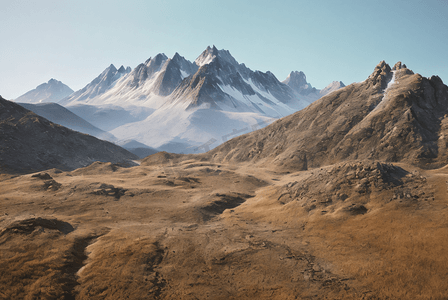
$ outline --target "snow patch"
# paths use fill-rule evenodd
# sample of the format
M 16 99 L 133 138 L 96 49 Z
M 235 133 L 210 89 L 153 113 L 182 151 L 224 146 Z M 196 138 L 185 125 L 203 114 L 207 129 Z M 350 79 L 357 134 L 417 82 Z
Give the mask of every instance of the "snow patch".
M 196 65 L 198 65 L 200 67 L 207 64 L 211 63 L 216 57 L 216 55 L 212 55 L 211 53 L 208 53 L 208 55 L 204 57 L 199 57 L 199 58 L 195 60 Z
M 189 74 L 183 70 L 181 69 L 180 68 L 181 76 L 182 80 L 190 75 L 191 74 Z

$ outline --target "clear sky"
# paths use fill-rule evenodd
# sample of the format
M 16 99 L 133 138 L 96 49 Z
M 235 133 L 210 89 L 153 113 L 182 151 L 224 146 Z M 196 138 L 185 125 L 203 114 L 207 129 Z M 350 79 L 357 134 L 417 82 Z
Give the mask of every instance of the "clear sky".
M 176 52 L 193 62 L 208 45 L 228 50 L 237 60 L 253 70 L 271 71 L 282 81 L 293 70 L 303 71 L 312 85 L 318 88 L 323 88 L 332 81 L 340 80 L 347 84 L 364 80 L 382 59 L 392 65 L 400 60 L 415 72 L 425 76 L 438 75 L 448 84 L 448 0 L 314 0 L 310 1 L 292 0 L 164 0 L 0 0 L 0 48 L 0 95 L 7 99 L 13 99 L 52 78 L 62 81 L 75 90 L 82 88 L 112 63 L 117 67 L 121 65 L 134 67 L 161 52 L 170 57 Z

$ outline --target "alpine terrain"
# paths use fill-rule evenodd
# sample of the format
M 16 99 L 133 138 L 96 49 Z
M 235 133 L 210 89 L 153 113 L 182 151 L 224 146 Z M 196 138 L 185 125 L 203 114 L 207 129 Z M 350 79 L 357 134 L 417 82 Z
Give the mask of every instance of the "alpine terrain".
M 448 88 L 437 75 L 426 79 L 399 62 L 392 67 L 382 60 L 364 81 L 343 87 L 337 82 L 331 85 L 340 88 L 316 100 L 305 108 L 261 128 L 227 140 L 208 152 L 199 154 L 156 153 L 138 161 L 139 165 L 130 166 L 113 162 L 134 157 L 120 148 L 56 125 L 11 102 L 1 99 L 0 116 L 0 249 L 0 299 L 357 299 L 446 299 L 448 295 L 448 243 L 446 237 L 448 233 Z M 117 105 L 119 100 L 108 93 L 114 89 L 129 93 L 120 100 L 138 106 L 140 101 L 156 110 L 149 117 L 137 122 L 141 125 L 154 124 L 155 116 L 168 125 L 179 120 L 187 130 L 176 134 L 174 125 L 170 137 L 184 137 L 193 128 L 195 118 L 214 112 L 209 124 L 234 117 L 268 118 L 300 103 L 299 95 L 316 95 L 320 93 L 304 81 L 300 73 L 293 72 L 284 84 L 269 73 L 253 72 L 233 60 L 228 52 L 209 48 L 194 63 L 161 55 L 120 76 L 100 94 L 81 100 L 65 100 L 67 105 Z M 135 148 L 146 148 L 137 139 L 122 144 Z M 179 110 L 177 117 L 167 122 L 165 111 Z M 67 166 L 63 170 L 51 169 L 60 165 Z M 169 81 L 179 83 L 171 90 Z M 167 68 L 173 60 L 176 68 Z
M 120 67 L 118 70 L 112 65 L 85 87 L 62 100 L 59 103 L 94 125 L 109 132 L 122 141 L 131 139 L 151 147 L 172 152 L 197 153 L 203 152 L 216 146 L 232 137 L 263 127 L 276 119 L 290 114 L 305 107 L 321 96 L 321 92 L 307 83 L 304 73 L 293 72 L 283 84 L 271 72 L 252 71 L 243 64 L 238 63 L 227 50 L 219 50 L 215 46 L 209 47 L 192 63 L 177 53 L 170 59 L 164 54 L 159 54 L 138 65 L 135 69 Z M 337 89 L 334 84 L 326 90 L 331 91 Z

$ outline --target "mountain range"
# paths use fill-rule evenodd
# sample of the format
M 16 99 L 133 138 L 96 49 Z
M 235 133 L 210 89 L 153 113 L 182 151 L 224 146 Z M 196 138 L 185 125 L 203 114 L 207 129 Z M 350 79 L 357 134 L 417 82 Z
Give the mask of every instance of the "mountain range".
M 98 76 L 83 88 L 62 99 L 58 103 L 101 130 L 107 131 L 120 141 L 133 140 L 151 147 L 178 153 L 199 153 L 217 146 L 230 138 L 266 125 L 274 120 L 290 114 L 305 107 L 323 95 L 344 86 L 341 82 L 334 82 L 321 91 L 311 86 L 307 81 L 304 72 L 292 72 L 285 81 L 281 82 L 270 72 L 253 71 L 239 62 L 226 50 L 219 50 L 214 46 L 204 50 L 193 63 L 176 53 L 171 59 L 162 53 L 150 58 L 133 69 L 122 66 L 118 69 L 112 64 Z

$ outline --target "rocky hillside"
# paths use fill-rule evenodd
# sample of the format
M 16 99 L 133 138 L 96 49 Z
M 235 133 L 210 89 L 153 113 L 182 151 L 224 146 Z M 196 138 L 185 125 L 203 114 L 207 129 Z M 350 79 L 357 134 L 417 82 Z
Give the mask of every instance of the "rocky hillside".
M 231 161 L 236 162 L 251 161 L 265 165 L 273 163 L 285 170 L 303 170 L 350 159 L 375 159 L 387 162 L 405 162 L 424 168 L 439 167 L 448 163 L 448 154 L 446 150 L 448 145 L 448 88 L 437 75 L 427 78 L 413 72 L 399 62 L 392 68 L 382 60 L 375 68 L 373 73 L 363 82 L 352 84 L 323 97 L 303 110 L 277 121 L 266 128 L 236 138 L 214 149 L 208 155 L 216 161 Z
M 53 123 L 44 118 L 39 116 L 17 104 L 0 97 L 0 172 L 24 173 L 54 168 L 69 170 L 89 165 L 94 161 L 127 162 L 138 157 L 123 149 L 111 143 L 99 140 L 94 137 L 76 132 L 62 126 Z

